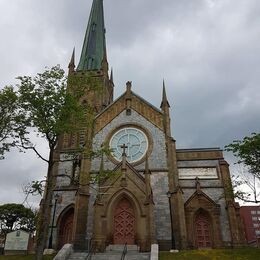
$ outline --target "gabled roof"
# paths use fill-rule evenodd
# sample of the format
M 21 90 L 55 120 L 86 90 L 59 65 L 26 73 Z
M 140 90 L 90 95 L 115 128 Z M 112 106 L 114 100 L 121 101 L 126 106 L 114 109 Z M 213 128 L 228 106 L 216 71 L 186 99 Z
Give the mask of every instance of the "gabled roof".
M 130 103 L 131 103 L 130 108 L 132 109 L 141 115 L 157 127 L 163 130 L 163 113 L 157 108 L 138 95 L 132 91 L 131 90 L 130 95 L 127 95 L 127 91 L 120 96 L 112 103 L 108 106 L 101 112 L 95 117 L 95 132 L 97 133 L 98 132 L 108 124 L 123 111 L 127 109 L 126 99 L 131 100 Z
M 126 162 L 126 166 L 139 178 L 143 181 L 145 181 L 145 178 L 131 165 L 127 160 Z M 112 170 L 116 172 L 117 171 L 122 167 L 122 162 L 121 162 Z
M 130 182 L 135 184 L 134 185 L 138 187 L 138 188 L 143 194 L 145 191 L 145 179 L 131 164 L 126 161 L 125 164 L 127 170 L 126 171 L 126 179 L 131 180 L 133 180 Z M 115 178 L 109 178 L 104 181 L 101 185 L 101 188 L 103 193 L 108 193 L 108 191 L 112 188 L 110 187 L 115 187 L 115 183 L 116 183 L 120 180 L 122 180 L 122 176 L 121 174 L 119 175 L 115 175 Z M 121 162 L 117 164 L 117 166 L 111 171 L 115 173 L 116 173 L 122 170 L 122 166 L 123 162 Z M 134 180 L 133 177 L 138 179 L 135 179 L 140 181 L 132 181 Z M 133 175 L 132 179 L 131 176 L 129 174 L 133 173 L 132 177 Z M 102 187 L 103 185 L 104 187 L 103 189 Z
M 149 106 L 150 106 L 159 113 L 162 114 L 162 111 L 156 107 L 146 100 L 137 94 L 135 92 L 131 91 L 132 94 L 138 98 L 143 102 L 147 104 Z
M 207 195 L 202 191 L 200 190 L 196 190 L 191 196 L 185 203 L 185 207 L 187 207 L 192 201 L 200 196 L 201 196 L 210 204 L 218 207 L 219 205 L 214 201 Z

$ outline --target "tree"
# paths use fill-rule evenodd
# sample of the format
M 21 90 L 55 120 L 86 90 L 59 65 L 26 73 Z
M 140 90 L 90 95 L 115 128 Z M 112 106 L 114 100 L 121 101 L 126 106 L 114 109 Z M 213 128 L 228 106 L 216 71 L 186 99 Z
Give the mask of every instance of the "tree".
M 239 164 L 243 164 L 247 167 L 248 167 L 249 172 L 258 178 L 260 178 L 260 133 L 252 133 L 250 137 L 245 136 L 241 142 L 241 140 L 237 140 L 233 141 L 230 145 L 225 146 L 225 150 L 233 152 L 233 153 L 238 159 L 237 163 Z
M 254 203 L 259 203 L 260 201 L 260 179 L 259 179 L 254 175 L 250 174 L 250 173 L 247 168 L 241 165 L 239 165 L 239 166 L 235 173 L 231 176 L 232 184 L 233 184 L 231 188 L 232 192 L 234 193 L 234 197 L 245 202 Z
M 11 203 L 13 204 L 6 204 L 0 205 L 0 225 L 1 233 L 5 234 L 14 230 L 21 229 L 26 230 L 24 231 L 32 232 L 34 231 L 36 227 L 35 223 L 36 219 L 36 212 L 29 208 L 24 207 L 22 204 L 17 204 Z
M 17 86 L 18 109 L 19 115 L 23 115 L 22 121 L 25 129 L 20 136 L 20 140 L 19 147 L 26 150 L 29 149 L 33 150 L 37 155 L 40 158 L 48 164 L 47 175 L 45 185 L 45 192 L 40 205 L 39 215 L 37 225 L 36 254 L 36 259 L 42 259 L 42 255 L 46 244 L 48 231 L 48 225 L 50 218 L 50 208 L 52 197 L 53 189 L 55 185 L 54 166 L 59 160 L 55 150 L 58 144 L 59 137 L 65 133 L 77 132 L 86 120 L 87 107 L 82 105 L 79 101 L 82 94 L 83 88 L 72 91 L 67 91 L 66 86 L 67 80 L 64 72 L 58 65 L 50 69 L 46 69 L 43 73 L 39 73 L 33 77 L 25 76 L 17 78 L 20 82 Z M 35 145 L 31 140 L 30 135 L 31 129 L 39 136 L 43 138 L 47 141 L 49 148 L 49 157 L 45 158 L 39 151 Z
M 224 147 L 226 151 L 230 151 L 239 159 L 236 163 L 240 165 L 240 168 L 237 175 L 232 178 L 234 188 L 236 189 L 235 196 L 240 199 L 246 202 L 250 202 L 259 203 L 258 195 L 259 197 L 258 187 L 260 180 L 260 133 L 253 133 L 248 137 L 244 137 L 243 140 L 236 140 Z M 247 186 L 250 192 L 246 192 L 241 189 L 242 186 Z
M 86 136 L 91 135 L 95 112 L 93 107 L 82 99 L 86 93 L 92 92 L 101 93 L 102 89 L 97 79 L 90 74 L 86 77 L 80 77 L 72 75 L 69 76 L 69 86 L 67 89 L 67 80 L 65 76 L 65 72 L 57 65 L 40 73 L 33 77 L 27 76 L 18 77 L 17 92 L 13 91 L 14 97 L 17 102 L 14 110 L 17 116 L 15 117 L 14 124 L 11 128 L 15 133 L 13 137 L 14 142 L 13 146 L 17 147 L 21 150 L 33 150 L 39 158 L 46 162 L 48 166 L 46 179 L 41 181 L 36 181 L 24 189 L 27 194 L 41 193 L 44 184 L 44 193 L 40 205 L 37 224 L 36 253 L 36 259 L 41 260 L 43 256 L 43 251 L 46 244 L 50 219 L 50 214 L 53 191 L 56 179 L 55 172 L 55 164 L 61 161 L 58 150 L 60 138 L 65 134 L 86 132 Z M 88 142 L 74 149 L 64 160 L 75 160 L 84 150 L 84 158 L 91 158 L 109 152 L 105 147 L 98 151 L 92 151 L 92 143 Z M 46 140 L 49 148 L 49 154 L 48 159 L 44 157 L 33 142 L 31 136 L 32 130 L 38 136 Z
M 17 143 L 16 133 L 19 129 L 20 123 L 19 125 L 17 111 L 17 96 L 12 86 L 7 86 L 1 90 L 0 91 L 0 159 L 4 159 L 4 153 L 10 150 L 11 147 L 15 146 Z

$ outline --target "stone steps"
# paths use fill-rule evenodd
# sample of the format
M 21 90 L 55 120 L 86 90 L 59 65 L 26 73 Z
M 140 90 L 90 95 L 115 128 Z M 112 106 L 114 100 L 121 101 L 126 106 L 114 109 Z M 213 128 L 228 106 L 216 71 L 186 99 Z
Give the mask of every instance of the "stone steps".
M 110 251 L 121 252 L 124 250 L 125 245 L 117 244 L 113 244 L 106 247 L 106 252 Z M 136 245 L 127 245 L 127 251 L 133 251 L 137 252 L 139 251 L 139 247 Z
M 121 258 L 121 253 L 111 252 L 107 252 L 103 253 L 99 253 L 92 255 L 92 260 L 120 260 Z M 145 253 L 131 252 L 127 252 L 126 257 L 125 255 L 125 260 L 149 260 L 150 258 L 150 253 Z M 69 260 L 85 260 L 87 256 L 87 253 L 82 253 L 74 252 L 69 258 Z
M 91 260 L 120 260 L 124 247 L 124 245 L 110 245 L 106 248 L 106 252 L 93 254 Z M 125 257 L 125 260 L 149 260 L 150 258 L 150 253 L 139 253 L 139 248 L 135 245 L 130 245 L 128 246 L 127 247 L 127 253 Z M 69 260 L 86 260 L 86 258 L 88 254 L 87 252 L 73 252 L 69 258 Z
M 69 260 L 85 260 L 88 254 L 89 253 L 83 252 L 75 252 L 71 254 L 69 258 Z
M 122 251 L 121 253 L 111 252 L 106 252 L 104 253 L 99 253 L 92 256 L 92 260 L 119 260 L 121 259 Z M 149 260 L 150 258 L 150 253 L 146 253 L 132 252 L 127 252 L 126 257 L 125 255 L 125 260 Z

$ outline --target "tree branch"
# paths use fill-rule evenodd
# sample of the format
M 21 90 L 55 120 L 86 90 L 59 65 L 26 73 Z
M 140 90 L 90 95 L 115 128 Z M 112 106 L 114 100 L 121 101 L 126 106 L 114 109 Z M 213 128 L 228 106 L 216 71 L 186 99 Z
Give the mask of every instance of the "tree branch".
M 237 198 L 245 202 L 255 203 L 259 203 L 260 201 L 260 200 L 256 200 L 258 199 L 254 200 L 246 199 L 238 195 L 237 194 Z
M 48 163 L 50 162 L 42 156 L 37 150 L 34 146 L 26 146 L 23 144 L 22 143 L 21 147 L 26 150 L 32 150 L 36 153 L 39 158 Z

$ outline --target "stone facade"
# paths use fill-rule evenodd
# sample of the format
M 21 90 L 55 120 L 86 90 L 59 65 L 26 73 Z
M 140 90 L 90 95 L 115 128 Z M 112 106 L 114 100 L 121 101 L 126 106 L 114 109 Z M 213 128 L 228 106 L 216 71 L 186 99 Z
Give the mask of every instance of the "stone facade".
M 151 186 L 153 191 L 155 207 L 154 206 L 155 221 L 156 239 L 162 241 L 167 240 L 171 240 L 171 229 L 170 212 L 168 199 L 166 193 L 168 190 L 168 172 L 154 172 L 151 176 Z
M 197 248 L 196 225 L 196 215 L 201 214 L 208 218 L 211 235 L 210 247 L 227 247 L 234 246 L 232 230 L 230 226 L 230 218 L 237 219 L 235 211 L 227 211 L 227 203 L 234 203 L 233 199 L 227 197 L 225 184 L 228 180 L 229 172 L 223 174 L 223 155 L 221 150 L 215 148 L 209 149 L 169 150 L 165 131 L 146 118 L 148 112 L 140 105 L 135 105 L 141 109 L 137 111 L 131 107 L 131 112 L 126 116 L 126 103 L 127 91 L 114 103 L 125 103 L 125 108 L 115 117 L 108 120 L 108 116 L 97 115 L 96 119 L 97 127 L 92 139 L 92 150 L 100 150 L 103 143 L 108 143 L 113 133 L 118 129 L 129 126 L 138 128 L 145 132 L 149 141 L 149 147 L 146 157 L 133 164 L 126 162 L 127 167 L 123 168 L 122 163 L 113 159 L 112 155 L 94 158 L 88 163 L 89 167 L 88 173 L 99 174 L 101 169 L 120 173 L 116 180 L 112 178 L 105 181 L 105 183 L 88 185 L 87 196 L 88 197 L 85 233 L 85 247 L 87 248 L 90 240 L 95 240 L 98 248 L 101 252 L 108 244 L 113 243 L 114 222 L 113 215 L 116 205 L 122 199 L 129 200 L 135 212 L 135 241 L 143 251 L 151 250 L 147 242 L 157 241 L 161 249 L 171 248 L 172 242 L 172 229 L 175 233 L 177 248 Z M 75 207 L 77 194 L 79 190 L 78 184 L 72 181 L 73 162 L 68 160 L 59 164 L 56 190 L 61 198 L 57 206 L 55 220 L 57 227 L 54 238 L 59 239 L 59 227 L 62 218 L 60 216 L 70 207 Z M 145 103 L 145 108 L 148 103 L 130 91 L 128 98 L 132 96 L 137 97 L 140 103 Z M 158 110 L 151 106 L 148 111 L 158 116 Z M 175 160 L 168 157 L 173 153 L 176 158 L 176 165 L 168 163 Z M 110 115 L 109 110 L 113 108 L 113 102 L 104 112 Z M 64 151 L 61 155 L 63 160 L 69 158 Z M 173 196 L 170 201 L 166 195 L 170 192 Z M 241 244 L 242 239 L 238 238 L 237 244 Z M 170 167 L 177 167 L 177 176 L 175 170 Z M 108 124 L 104 124 L 99 121 L 103 120 Z M 149 179 L 146 173 L 149 169 Z M 151 232 L 147 234 L 148 227 Z M 81 168 L 79 174 L 83 174 Z M 185 232 L 179 230 L 181 227 Z M 188 233 L 187 230 L 194 230 Z M 171 214 L 169 201 L 171 204 Z
M 166 154 L 165 141 L 165 137 L 163 131 L 157 127 L 152 123 L 140 114 L 133 109 L 130 116 L 126 116 L 126 111 L 122 111 L 118 116 L 110 121 L 108 125 L 104 126 L 94 137 L 93 142 L 93 150 L 99 150 L 102 144 L 109 141 L 109 139 L 114 131 L 119 128 L 125 126 L 132 126 L 139 127 L 144 130 L 147 134 L 150 142 L 149 159 L 149 165 L 150 169 L 155 170 L 167 169 Z M 104 163 L 106 168 L 111 170 L 116 167 L 116 163 L 108 158 L 104 156 Z M 92 162 L 91 171 L 98 171 L 100 167 L 100 158 L 95 158 Z M 136 169 L 143 171 L 145 167 L 145 163 L 143 160 L 140 164 L 136 165 Z M 100 120 L 99 116 L 97 122 Z
M 108 65 L 104 40 L 103 1 L 93 0 L 89 24 L 83 47 L 80 65 L 75 71 L 74 51 L 70 62 L 68 79 L 75 79 L 67 88 L 72 91 L 83 83 L 86 91 L 79 101 L 93 113 L 85 112 L 90 119 L 80 132 L 61 135 L 56 151 L 61 160 L 55 169 L 56 183 L 53 193 L 53 205 L 51 214 L 54 218 L 54 246 L 59 249 L 64 243 L 73 243 L 74 250 L 89 250 L 93 245 L 96 251 L 104 251 L 108 244 L 137 244 L 141 251 L 150 251 L 151 244 L 158 243 L 160 250 L 196 248 L 216 248 L 240 246 L 244 242 L 239 215 L 239 205 L 234 202 L 233 195 L 230 191 L 231 183 L 228 163 L 224 160 L 222 151 L 218 148 L 194 149 L 177 149 L 171 130 L 170 106 L 167 97 L 164 84 L 161 105 L 159 109 L 132 91 L 131 82 L 127 82 L 125 92 L 117 99 L 113 101 L 113 73 L 108 77 Z M 115 138 L 116 148 L 120 154 L 120 160 L 113 156 L 113 152 L 109 154 L 105 153 L 94 154 L 109 146 L 112 137 L 121 131 Z M 89 49 L 88 41 L 90 38 L 92 43 L 102 39 L 101 44 L 96 46 L 96 53 L 92 53 L 95 49 Z M 132 161 L 133 155 L 138 159 Z M 101 64 L 97 70 L 97 64 Z M 146 136 L 142 140 L 141 135 Z

